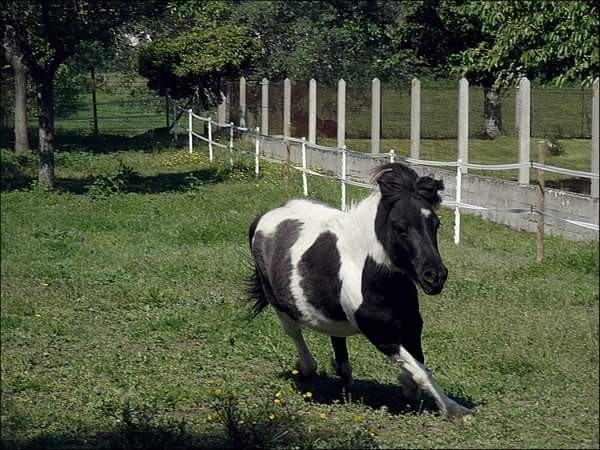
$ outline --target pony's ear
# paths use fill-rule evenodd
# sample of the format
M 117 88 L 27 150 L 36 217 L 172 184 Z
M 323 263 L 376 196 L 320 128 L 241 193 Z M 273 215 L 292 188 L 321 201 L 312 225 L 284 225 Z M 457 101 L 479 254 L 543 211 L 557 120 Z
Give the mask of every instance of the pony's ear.
M 433 178 L 428 176 L 420 177 L 416 181 L 417 192 L 419 196 L 429 201 L 435 207 L 439 206 L 441 202 L 441 198 L 438 192 L 444 190 L 444 184 L 442 180 L 437 180 Z

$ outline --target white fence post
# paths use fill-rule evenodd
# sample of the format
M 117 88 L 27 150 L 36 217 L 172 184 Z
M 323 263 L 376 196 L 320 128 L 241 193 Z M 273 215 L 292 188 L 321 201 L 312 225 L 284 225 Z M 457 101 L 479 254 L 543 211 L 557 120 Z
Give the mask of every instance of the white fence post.
M 347 156 L 346 147 L 344 144 L 341 152 L 342 156 L 341 179 L 341 210 L 345 212 L 347 210 L 346 201 L 346 183 L 347 161 Z
M 344 79 L 340 79 L 338 82 L 337 103 L 337 147 L 342 149 L 345 145 L 345 127 L 346 93 L 346 83 Z
M 458 245 L 460 241 L 460 222 L 461 220 L 460 209 L 462 185 L 462 163 L 459 158 L 457 162 L 456 183 L 455 209 L 454 238 L 454 244 Z
M 257 180 L 259 177 L 259 169 L 260 149 L 259 145 L 260 133 L 260 127 L 256 127 L 255 132 L 256 130 L 255 151 L 255 176 Z
M 411 148 L 410 152 L 411 158 L 420 159 L 420 122 L 421 112 L 420 114 L 421 106 L 421 85 L 420 80 L 414 78 L 411 83 L 411 129 L 410 134 L 411 144 Z
M 308 196 L 307 178 L 306 168 L 307 170 L 306 157 L 306 139 L 304 136 L 302 139 L 301 155 L 302 157 L 302 174 L 303 190 L 303 194 L 304 196 Z
M 269 82 L 267 78 L 263 78 L 261 84 L 261 131 L 263 135 L 269 135 Z
M 467 79 L 463 77 L 459 82 L 459 89 L 458 134 L 458 157 L 461 162 L 468 163 L 468 148 L 469 126 L 469 84 Z M 467 168 L 462 166 L 462 172 L 467 174 Z
M 246 81 L 245 77 L 241 77 L 239 84 L 239 111 L 240 117 L 239 121 L 240 127 L 246 127 Z
M 209 161 L 212 162 L 213 160 L 213 156 L 212 127 L 212 119 L 209 115 L 207 123 L 208 125 L 208 141 L 209 157 Z
M 317 105 L 317 83 L 315 79 L 311 79 L 309 82 L 309 123 L 308 125 L 309 137 L 308 141 L 312 144 L 316 144 Z
M 286 138 L 291 135 L 291 82 L 288 77 L 284 79 L 283 86 L 284 99 L 283 112 L 283 136 Z
M 600 157 L 599 136 L 599 124 L 600 120 L 599 103 L 599 78 L 596 78 L 593 84 L 592 91 L 592 155 L 591 172 L 599 176 Z M 596 199 L 599 198 L 599 192 L 600 180 L 596 178 L 591 180 L 591 196 Z
M 530 100 L 530 81 L 525 77 L 520 79 L 519 88 L 519 100 L 520 104 L 519 113 L 520 117 L 519 132 L 519 163 L 523 164 L 530 163 Z M 519 168 L 519 184 L 529 184 L 530 179 L 529 174 L 529 166 Z
M 193 134 L 192 136 L 193 128 L 193 123 L 192 108 L 188 109 L 188 142 L 189 148 L 188 152 L 191 154 L 193 151 Z
M 381 84 L 379 78 L 374 78 L 372 81 L 372 97 L 371 120 L 371 153 L 380 153 L 381 126 Z
M 234 123 L 230 121 L 230 138 L 229 143 L 230 163 L 230 167 L 233 168 L 233 152 L 234 132 Z

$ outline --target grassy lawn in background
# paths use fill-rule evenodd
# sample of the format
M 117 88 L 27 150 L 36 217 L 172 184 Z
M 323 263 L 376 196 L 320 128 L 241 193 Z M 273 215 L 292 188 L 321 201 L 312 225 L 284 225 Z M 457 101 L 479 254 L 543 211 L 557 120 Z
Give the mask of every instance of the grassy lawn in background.
M 255 181 L 250 161 L 238 160 L 233 172 L 221 163 L 210 165 L 203 154 L 168 149 L 148 152 L 118 151 L 95 154 L 74 151 L 57 155 L 58 190 L 50 193 L 34 187 L 2 191 L 1 289 L 1 419 L 3 448 L 163 448 L 298 447 L 302 448 L 353 447 L 598 448 L 598 243 L 547 238 L 545 263 L 535 263 L 535 237 L 465 214 L 460 247 L 453 244 L 451 211 L 441 209 L 440 251 L 451 274 L 440 296 L 421 295 L 426 363 L 447 393 L 475 409 L 469 420 L 439 418 L 431 402 L 408 404 L 401 397 L 394 368 L 362 336 L 350 337 L 349 347 L 356 383 L 350 391 L 343 390 L 329 364 L 331 353 L 328 337 L 308 331 L 304 335 L 319 364 L 318 376 L 302 381 L 292 372 L 296 352 L 270 309 L 253 321 L 246 321 L 245 279 L 251 271 L 246 229 L 256 215 L 302 192 L 298 173 L 265 162 L 263 176 Z M 331 180 L 310 178 L 310 195 L 338 206 L 339 186 Z M 350 198 L 361 199 L 368 191 L 349 189 Z

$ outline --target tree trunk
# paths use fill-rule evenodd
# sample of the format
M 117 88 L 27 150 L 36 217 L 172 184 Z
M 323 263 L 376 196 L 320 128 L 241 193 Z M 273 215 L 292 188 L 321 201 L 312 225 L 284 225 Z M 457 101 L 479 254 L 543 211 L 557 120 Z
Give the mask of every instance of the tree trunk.
M 14 122 L 15 144 L 15 153 L 23 153 L 29 150 L 29 143 L 27 131 L 27 108 L 26 77 L 26 69 L 22 62 L 21 57 L 15 57 L 12 64 L 14 71 L 15 93 L 15 111 Z
M 497 137 L 501 134 L 502 126 L 502 117 L 501 110 L 500 93 L 498 89 L 489 87 L 484 87 L 484 132 L 486 137 L 493 139 Z
M 27 111 L 26 72 L 26 68 L 23 62 L 23 57 L 15 41 L 14 30 L 11 26 L 7 26 L 4 31 L 2 38 L 2 48 L 4 57 L 10 64 L 14 72 L 14 119 L 15 153 L 25 153 L 29 148 L 29 144 L 27 132 Z
M 39 121 L 39 172 L 38 179 L 41 184 L 48 188 L 52 188 L 54 184 L 54 106 L 53 77 L 49 77 L 40 82 L 39 93 L 39 102 L 40 106 Z
M 95 69 L 92 65 L 91 69 L 92 95 L 92 101 L 93 123 L 93 132 L 94 136 L 98 136 L 99 132 L 98 125 L 97 102 L 96 99 L 96 82 Z

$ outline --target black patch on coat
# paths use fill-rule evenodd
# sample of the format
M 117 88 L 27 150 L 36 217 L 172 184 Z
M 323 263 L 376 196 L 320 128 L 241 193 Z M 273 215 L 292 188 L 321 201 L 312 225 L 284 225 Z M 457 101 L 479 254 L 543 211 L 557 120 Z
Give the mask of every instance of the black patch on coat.
M 328 231 L 320 234 L 311 246 L 303 254 L 298 264 L 299 273 L 301 277 L 300 285 L 309 303 L 328 318 L 337 321 L 346 321 L 347 319 L 340 302 L 340 296 L 342 284 L 339 275 L 341 264 L 340 255 L 336 245 L 337 237 L 332 232 Z
M 389 356 L 398 352 L 398 346 L 402 344 L 419 362 L 424 363 L 424 358 L 421 345 L 421 335 L 423 322 L 419 310 L 418 295 L 415 283 L 406 275 L 401 272 L 393 272 L 376 263 L 371 257 L 367 257 L 362 271 L 362 289 L 363 301 L 355 314 L 355 319 L 360 330 L 380 351 Z
M 252 251 L 255 261 L 257 274 L 268 302 L 280 311 L 286 314 L 291 318 L 297 321 L 300 317 L 300 313 L 296 307 L 290 289 L 290 281 L 292 269 L 290 249 L 298 239 L 302 223 L 297 220 L 289 219 L 281 222 L 277 227 L 273 236 L 265 236 L 260 230 L 254 234 L 254 242 L 252 246 Z

